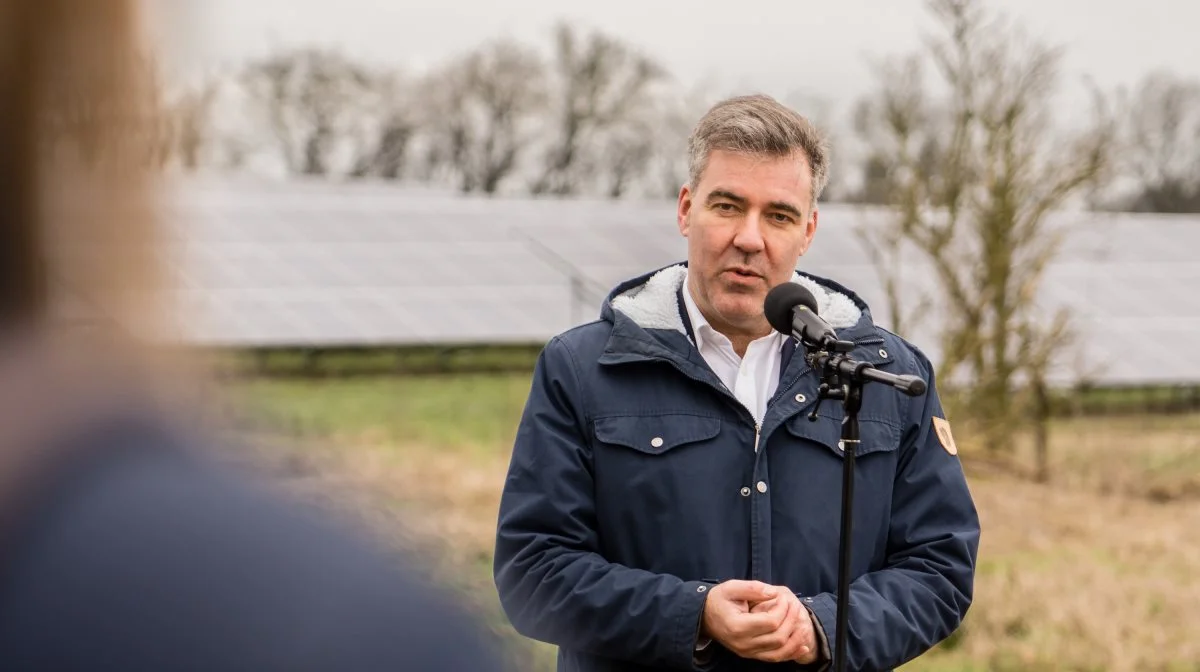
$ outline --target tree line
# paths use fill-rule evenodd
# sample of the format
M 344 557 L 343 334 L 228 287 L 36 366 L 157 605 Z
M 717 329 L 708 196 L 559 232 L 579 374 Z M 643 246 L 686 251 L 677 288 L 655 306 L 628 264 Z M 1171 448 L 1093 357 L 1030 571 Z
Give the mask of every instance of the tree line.
M 560 23 L 554 32 L 549 58 L 533 46 L 508 39 L 497 39 L 454 57 L 421 76 L 362 63 L 337 50 L 313 47 L 291 48 L 248 62 L 229 76 L 209 78 L 193 88 L 165 96 L 168 152 L 163 159 L 181 170 L 242 170 L 263 158 L 295 176 L 416 181 L 451 185 L 465 193 L 515 192 L 551 196 L 601 195 L 617 199 L 626 195 L 673 196 L 686 175 L 685 146 L 691 123 L 705 110 L 700 96 L 684 90 L 658 62 L 612 36 Z
M 366 178 L 444 183 L 466 192 L 570 196 L 581 195 L 674 197 L 686 174 L 685 142 L 694 120 L 719 96 L 699 85 L 687 87 L 654 59 L 615 36 L 560 23 L 546 51 L 509 39 L 496 39 L 447 60 L 423 75 L 362 63 L 335 49 L 294 47 L 250 61 L 231 73 L 164 95 L 166 118 L 164 160 L 183 170 L 242 170 L 263 159 L 294 175 L 345 179 Z M 934 101 L 931 84 L 952 88 L 960 106 L 970 107 L 980 96 L 993 96 L 980 104 L 1003 106 L 1003 95 L 1038 107 L 1036 123 L 1043 126 L 1038 155 L 1056 153 L 1051 145 L 1064 130 L 1047 101 L 1058 92 L 1061 51 L 1032 41 L 990 14 L 977 29 L 992 44 L 975 48 L 955 70 L 945 49 L 893 56 L 878 62 L 876 90 L 852 104 L 852 127 L 833 129 L 839 161 L 827 200 L 891 204 L 901 168 L 890 143 L 906 142 L 907 168 L 940 173 L 952 167 L 936 163 L 960 122 L 943 101 Z M 1152 212 L 1200 212 L 1200 82 L 1166 72 L 1150 72 L 1131 91 L 1093 92 L 1098 112 L 1108 125 L 1103 140 L 1119 159 L 1088 181 L 1090 208 Z M 978 2 L 930 3 L 930 11 L 944 16 L 949 7 L 987 14 Z M 850 164 L 838 144 L 860 147 Z

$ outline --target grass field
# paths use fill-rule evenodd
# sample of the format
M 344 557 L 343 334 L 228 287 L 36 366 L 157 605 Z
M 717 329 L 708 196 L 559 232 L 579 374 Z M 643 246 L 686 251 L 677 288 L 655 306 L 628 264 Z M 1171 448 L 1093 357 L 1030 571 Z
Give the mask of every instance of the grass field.
M 966 455 L 972 488 L 984 522 L 976 601 L 961 631 L 935 650 L 905 666 L 904 671 L 1111 670 L 1200 671 L 1200 415 L 1057 421 L 1051 432 L 1052 483 L 1036 485 Z M 436 554 L 436 573 L 468 595 L 501 636 L 505 637 L 524 670 L 552 670 L 553 650 L 513 635 L 499 610 L 489 572 L 497 503 L 515 427 L 528 387 L 527 374 L 293 382 L 262 381 L 239 384 L 231 393 L 247 403 L 264 436 L 288 438 L 267 457 L 291 465 L 293 486 L 364 517 L 385 539 L 416 539 Z M 1017 463 L 1028 461 L 1028 441 L 1019 442 Z

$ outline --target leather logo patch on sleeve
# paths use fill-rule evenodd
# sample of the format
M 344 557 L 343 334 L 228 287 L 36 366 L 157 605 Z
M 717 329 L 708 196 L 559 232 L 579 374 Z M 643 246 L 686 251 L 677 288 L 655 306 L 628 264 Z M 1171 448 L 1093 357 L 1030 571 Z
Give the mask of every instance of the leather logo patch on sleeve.
M 951 455 L 958 455 L 958 450 L 951 431 L 949 422 L 942 418 L 936 416 L 932 418 L 934 429 L 939 441 L 944 449 Z

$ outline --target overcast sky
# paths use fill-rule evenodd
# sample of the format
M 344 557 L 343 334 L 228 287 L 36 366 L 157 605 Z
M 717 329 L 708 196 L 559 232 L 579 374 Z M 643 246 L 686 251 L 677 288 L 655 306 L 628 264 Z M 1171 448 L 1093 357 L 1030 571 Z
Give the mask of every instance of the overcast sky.
M 619 35 L 661 61 L 683 82 L 713 81 L 721 94 L 758 90 L 780 96 L 799 95 L 822 99 L 840 107 L 868 88 L 867 56 L 882 57 L 914 48 L 931 25 L 922 0 L 739 0 L 726 3 L 666 0 L 494 0 L 150 0 L 159 7 L 191 7 L 154 22 L 168 39 L 176 67 L 188 74 L 230 66 L 284 44 L 332 44 L 363 60 L 395 64 L 417 71 L 490 38 L 506 35 L 546 46 L 554 22 L 563 18 Z M 1147 70 L 1165 68 L 1200 78 L 1196 31 L 1200 23 L 1200 3 L 1193 0 L 992 0 L 1034 35 L 1065 49 L 1064 74 L 1069 83 L 1087 75 L 1107 89 L 1132 83 Z

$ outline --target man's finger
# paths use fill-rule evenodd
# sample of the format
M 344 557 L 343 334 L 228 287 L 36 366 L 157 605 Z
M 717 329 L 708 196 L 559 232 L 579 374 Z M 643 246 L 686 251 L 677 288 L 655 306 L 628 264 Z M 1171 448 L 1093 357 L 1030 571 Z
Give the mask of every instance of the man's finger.
M 777 613 L 780 607 L 783 613 L 778 625 L 774 631 L 756 636 L 749 644 L 759 650 L 767 650 L 782 647 L 796 629 L 799 623 L 797 614 L 804 609 L 794 597 L 789 600 L 782 601 L 778 608 L 769 613 Z
M 720 584 L 721 594 L 729 600 L 742 601 L 753 603 L 762 602 L 774 598 L 779 592 L 778 588 L 762 582 L 755 581 L 731 580 Z
M 797 626 L 788 642 L 780 651 L 781 661 L 785 661 L 803 659 L 816 650 L 816 636 L 809 616 L 806 610 L 801 607 L 801 612 L 798 617 Z
M 787 642 L 778 652 L 778 658 L 776 662 L 796 660 L 810 653 L 815 646 L 815 641 L 811 635 L 811 631 L 805 629 L 798 624 L 798 625 Z M 800 618 L 807 618 L 804 614 Z
M 790 610 L 785 619 L 778 628 L 771 632 L 759 635 L 745 641 L 744 648 L 750 655 L 755 656 L 781 650 L 794 640 L 798 629 L 798 621 Z M 778 660 L 787 660 L 787 658 L 781 658 Z
M 746 640 L 763 635 L 768 635 L 778 630 L 783 623 L 787 613 L 785 609 L 766 612 L 737 614 L 729 623 L 729 631 L 740 640 Z

